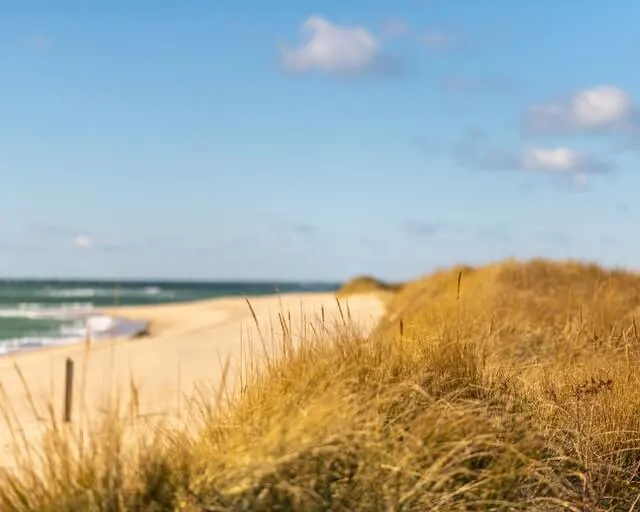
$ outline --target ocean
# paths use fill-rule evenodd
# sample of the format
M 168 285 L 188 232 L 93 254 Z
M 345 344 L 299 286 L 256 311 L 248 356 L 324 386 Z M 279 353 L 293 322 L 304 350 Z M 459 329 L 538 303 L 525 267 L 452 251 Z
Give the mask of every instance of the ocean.
M 147 305 L 193 301 L 217 297 L 251 296 L 310 291 L 335 291 L 339 284 L 308 283 L 208 282 L 161 282 L 145 281 L 133 282 L 41 280 L 0 280 L 0 355 L 15 351 L 37 348 L 52 345 L 76 343 L 90 336 L 93 341 L 115 336 L 132 336 L 145 330 L 145 322 L 136 322 L 100 314 L 100 308 L 122 305 Z

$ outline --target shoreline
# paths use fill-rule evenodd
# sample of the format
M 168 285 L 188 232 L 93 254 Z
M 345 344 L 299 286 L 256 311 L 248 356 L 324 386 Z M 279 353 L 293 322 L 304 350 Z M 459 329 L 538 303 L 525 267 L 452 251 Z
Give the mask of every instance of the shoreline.
M 0 354 L 0 363 L 6 359 L 21 359 L 25 356 L 40 353 L 67 351 L 81 347 L 85 349 L 87 345 L 93 348 L 99 347 L 103 344 L 110 345 L 158 335 L 153 329 L 154 322 L 145 313 L 150 312 L 152 318 L 168 308 L 186 308 L 209 304 L 214 305 L 219 302 L 240 300 L 244 302 L 267 298 L 273 299 L 294 294 L 302 297 L 314 295 L 320 293 L 335 294 L 335 292 L 297 292 L 293 291 L 261 295 L 245 296 L 231 295 L 191 300 L 145 304 L 118 305 L 102 307 L 97 307 L 90 312 L 94 315 L 107 317 L 117 320 L 122 320 L 129 323 L 143 323 L 140 328 L 131 334 L 126 334 L 118 336 L 108 335 L 92 339 L 86 336 L 77 338 L 72 341 L 34 346 L 26 346 Z
M 100 308 L 100 313 L 148 323 L 148 335 L 136 338 L 122 338 L 44 347 L 32 350 L 14 352 L 0 358 L 0 379 L 4 393 L 3 407 L 8 405 L 19 429 L 30 442 L 39 439 L 48 422 L 43 420 L 52 414 L 58 422 L 62 417 L 66 359 L 72 359 L 75 364 L 75 381 L 73 399 L 74 423 L 96 422 L 103 414 L 113 396 L 125 404 L 135 401 L 137 414 L 141 417 L 155 417 L 183 421 L 187 412 L 188 400 L 204 390 L 215 390 L 224 385 L 226 394 L 233 396 L 243 371 L 247 370 L 248 359 L 259 362 L 272 350 L 278 351 L 281 330 L 278 314 L 283 314 L 291 324 L 294 343 L 303 338 L 309 324 L 317 324 L 323 311 L 327 324 L 340 319 L 339 305 L 364 332 L 374 328 L 384 312 L 383 301 L 374 294 L 337 298 L 334 292 L 309 292 L 250 297 L 215 298 L 188 302 L 107 308 Z M 0 428 L 0 467 L 12 441 L 11 431 L 4 424 Z
M 304 297 L 322 294 L 336 294 L 336 291 L 293 291 L 288 291 L 254 295 L 231 295 L 217 296 L 192 300 L 169 301 L 165 302 L 121 305 L 97 306 L 85 312 L 85 321 L 98 317 L 109 318 L 115 322 L 114 328 L 101 331 L 95 336 L 86 335 L 73 338 L 34 335 L 0 341 L 0 348 L 3 342 L 32 339 L 51 339 L 53 343 L 31 344 L 27 342 L 24 346 L 0 352 L 0 359 L 20 357 L 25 354 L 43 351 L 50 351 L 78 346 L 91 345 L 98 345 L 105 342 L 110 343 L 126 340 L 133 340 L 153 335 L 152 330 L 152 321 L 139 313 L 149 311 L 154 318 L 157 311 L 161 311 L 167 308 L 197 306 L 203 304 L 215 304 L 222 301 L 238 300 L 252 302 L 257 300 L 282 297 L 293 295 Z M 124 332 L 117 333 L 119 325 Z M 77 321 L 82 320 L 82 315 L 78 315 Z M 90 328 L 86 327 L 88 333 Z

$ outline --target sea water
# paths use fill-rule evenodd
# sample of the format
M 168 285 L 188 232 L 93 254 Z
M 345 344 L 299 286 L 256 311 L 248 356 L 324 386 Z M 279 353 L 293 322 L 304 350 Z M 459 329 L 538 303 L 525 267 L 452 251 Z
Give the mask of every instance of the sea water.
M 0 280 L 0 355 L 14 351 L 31 349 L 52 345 L 76 343 L 88 338 L 95 340 L 117 337 L 131 337 L 146 330 L 146 323 L 102 314 L 100 308 L 117 306 L 146 305 L 192 301 L 218 297 L 250 296 L 309 291 L 332 291 L 338 288 L 338 284 L 312 283 L 220 282 L 133 282 L 41 280 Z

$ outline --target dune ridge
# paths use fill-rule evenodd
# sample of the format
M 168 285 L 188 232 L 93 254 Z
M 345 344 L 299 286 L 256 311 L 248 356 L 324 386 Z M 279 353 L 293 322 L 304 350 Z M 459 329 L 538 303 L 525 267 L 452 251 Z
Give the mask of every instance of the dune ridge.
M 122 444 L 121 416 L 106 422 L 82 458 L 62 434 L 53 435 L 44 477 L 25 469 L 0 481 L 0 500 L 3 510 L 134 510 L 138 511 L 269 510 L 435 510 L 574 511 L 637 510 L 640 500 L 640 384 L 637 371 L 640 355 L 637 319 L 640 305 L 640 274 L 580 262 L 506 261 L 480 267 L 458 266 L 415 280 L 391 295 L 384 313 L 377 294 L 351 297 L 350 307 L 322 313 L 315 323 L 297 323 L 286 313 L 274 319 L 275 344 L 259 366 L 251 366 L 231 402 L 210 390 L 198 395 L 189 430 L 174 427 L 143 431 L 136 444 Z M 244 317 L 260 326 L 268 300 Z M 382 318 L 375 328 L 354 325 L 360 317 L 372 320 L 374 308 Z M 172 320 L 159 314 L 154 328 L 171 332 Z M 201 326 L 194 319 L 190 323 L 193 337 Z M 205 352 L 198 352 L 191 359 L 201 362 Z

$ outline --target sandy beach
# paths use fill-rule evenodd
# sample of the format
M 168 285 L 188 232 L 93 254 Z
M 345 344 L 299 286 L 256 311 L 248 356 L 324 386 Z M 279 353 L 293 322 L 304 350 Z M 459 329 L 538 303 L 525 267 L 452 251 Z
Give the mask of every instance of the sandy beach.
M 109 397 L 116 396 L 126 404 L 135 396 L 138 413 L 145 416 L 179 417 L 185 414 L 186 400 L 198 390 L 219 388 L 225 361 L 229 361 L 230 374 L 227 384 L 233 386 L 240 372 L 240 362 L 250 354 L 260 359 L 264 351 L 262 338 L 267 349 L 273 348 L 280 332 L 278 314 L 283 313 L 292 327 L 294 338 L 301 334 L 301 325 L 319 321 L 323 310 L 327 322 L 338 320 L 340 312 L 333 293 L 310 293 L 250 298 L 250 302 L 258 319 L 259 331 L 245 298 L 227 298 L 188 303 L 109 309 L 106 313 L 149 323 L 149 334 L 145 337 L 53 347 L 13 354 L 0 359 L 0 381 L 2 385 L 2 405 L 14 424 L 13 431 L 31 443 L 38 440 L 52 413 L 58 421 L 63 415 L 65 361 L 69 358 L 74 361 L 75 371 L 72 423 L 94 421 L 109 404 Z M 374 295 L 360 295 L 339 300 L 345 311 L 347 307 L 355 324 L 366 330 L 372 328 L 383 313 L 382 301 Z M 5 417 L 0 424 L 0 456 L 4 465 L 12 452 L 13 438 Z

